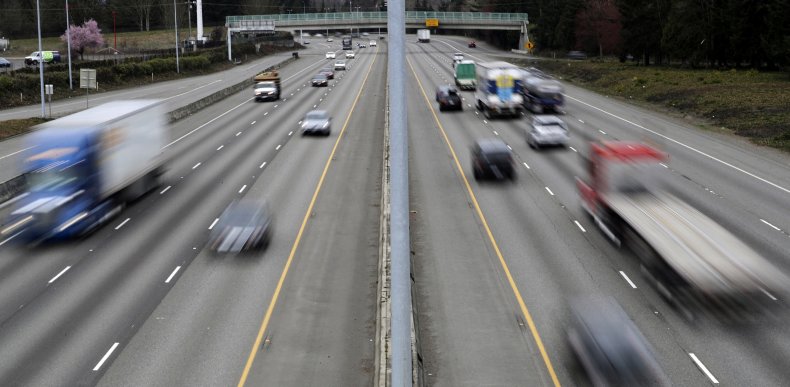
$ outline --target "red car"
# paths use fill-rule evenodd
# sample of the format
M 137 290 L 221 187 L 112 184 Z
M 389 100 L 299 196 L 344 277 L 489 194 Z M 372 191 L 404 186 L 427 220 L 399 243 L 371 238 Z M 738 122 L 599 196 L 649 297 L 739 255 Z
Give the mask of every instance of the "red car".
M 474 41 L 470 41 L 468 45 L 469 48 L 476 48 L 476 43 Z

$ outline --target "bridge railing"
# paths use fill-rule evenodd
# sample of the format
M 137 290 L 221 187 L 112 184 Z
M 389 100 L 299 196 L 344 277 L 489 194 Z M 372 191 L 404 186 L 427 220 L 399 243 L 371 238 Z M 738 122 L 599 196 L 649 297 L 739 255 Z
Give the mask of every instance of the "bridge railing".
M 375 21 L 387 21 L 387 12 L 336 12 L 334 13 L 302 13 L 258 15 L 226 16 L 226 25 L 232 27 L 242 24 L 247 24 L 241 22 L 271 21 L 280 22 L 319 22 L 323 21 L 332 22 L 352 22 L 356 20 Z M 487 21 L 496 22 L 526 22 L 528 18 L 526 13 L 497 13 L 475 12 L 446 12 L 424 11 L 406 11 L 406 23 L 421 22 L 427 19 L 438 19 L 440 24 L 450 22 L 483 22 Z

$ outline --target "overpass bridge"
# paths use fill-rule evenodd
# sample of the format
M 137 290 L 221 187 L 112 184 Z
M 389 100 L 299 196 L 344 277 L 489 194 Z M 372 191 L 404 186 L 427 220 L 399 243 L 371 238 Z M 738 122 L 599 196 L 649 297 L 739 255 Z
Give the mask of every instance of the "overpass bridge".
M 337 12 L 329 13 L 276 14 L 264 15 L 226 16 L 226 25 L 228 32 L 228 56 L 231 61 L 231 38 L 234 33 L 253 33 L 280 30 L 286 30 L 294 32 L 301 30 L 330 30 L 387 28 L 387 12 Z M 519 49 L 526 43 L 528 18 L 526 13 L 447 12 L 424 11 L 405 11 L 405 28 L 457 29 L 484 30 L 509 30 L 520 31 Z

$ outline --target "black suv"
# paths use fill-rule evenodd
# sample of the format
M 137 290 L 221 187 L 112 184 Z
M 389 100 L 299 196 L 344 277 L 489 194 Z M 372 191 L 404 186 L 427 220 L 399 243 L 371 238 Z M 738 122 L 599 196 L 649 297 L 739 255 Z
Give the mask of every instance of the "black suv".
M 512 152 L 505 142 L 497 138 L 477 140 L 471 150 L 472 154 L 473 172 L 475 180 L 487 178 L 516 180 L 516 174 Z
M 439 110 L 443 111 L 448 109 L 461 110 L 463 109 L 462 105 L 462 101 L 455 87 L 450 85 L 444 86 L 439 86 L 436 91 L 436 100 L 439 104 Z

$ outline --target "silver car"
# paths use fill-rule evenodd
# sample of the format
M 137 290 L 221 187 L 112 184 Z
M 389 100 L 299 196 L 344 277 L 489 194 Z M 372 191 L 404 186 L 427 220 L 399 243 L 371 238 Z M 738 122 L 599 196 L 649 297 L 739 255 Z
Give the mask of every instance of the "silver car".
M 222 213 L 210 233 L 208 245 L 209 249 L 218 253 L 229 253 L 233 254 L 254 249 L 263 249 L 270 243 L 273 221 L 273 217 L 268 205 L 264 202 L 245 199 L 233 201 Z
M 538 115 L 533 117 L 532 121 L 527 130 L 526 137 L 527 144 L 533 148 L 539 148 L 545 146 L 567 146 L 569 139 L 569 133 L 567 124 L 558 117 L 553 115 Z
M 321 134 L 325 136 L 329 136 L 331 132 L 331 118 L 327 112 L 322 110 L 315 110 L 308 112 L 302 122 L 302 135 L 315 134 Z

